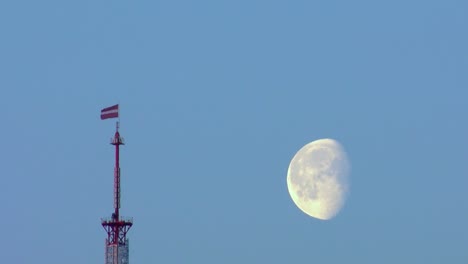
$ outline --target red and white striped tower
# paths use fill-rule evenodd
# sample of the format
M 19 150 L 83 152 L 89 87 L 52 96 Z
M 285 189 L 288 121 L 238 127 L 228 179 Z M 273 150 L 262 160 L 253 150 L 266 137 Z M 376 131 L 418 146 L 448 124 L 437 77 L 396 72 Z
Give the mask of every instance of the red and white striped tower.
M 111 144 L 115 146 L 115 157 L 114 180 L 114 211 L 111 217 L 101 219 L 101 224 L 107 233 L 107 237 L 105 241 L 105 264 L 129 264 L 129 242 L 126 236 L 134 221 L 130 218 L 124 218 L 120 216 L 120 177 L 119 154 L 119 149 L 120 145 L 124 145 L 124 141 L 119 132 L 119 123 L 117 120 L 116 127 L 116 131 L 114 136 L 111 140 Z M 104 119 L 118 117 L 118 105 L 106 108 L 101 111 L 101 119 Z

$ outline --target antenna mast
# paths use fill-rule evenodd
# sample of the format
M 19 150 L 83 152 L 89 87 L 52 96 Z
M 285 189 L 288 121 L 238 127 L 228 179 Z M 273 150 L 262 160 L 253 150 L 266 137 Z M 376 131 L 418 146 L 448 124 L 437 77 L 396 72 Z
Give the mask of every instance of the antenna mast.
M 114 212 L 110 218 L 105 218 L 101 219 L 101 223 L 107 233 L 106 244 L 105 264 L 129 264 L 129 253 L 128 240 L 125 236 L 133 224 L 133 220 L 130 218 L 125 219 L 120 216 L 120 198 L 121 193 L 120 188 L 120 176 L 119 153 L 119 149 L 120 145 L 124 145 L 124 141 L 119 132 L 119 120 L 116 123 L 116 131 L 114 136 L 111 140 L 111 144 L 115 146 L 115 157 L 114 180 Z
M 117 121 L 116 124 L 116 131 L 114 137 L 111 142 L 111 144 L 115 146 L 115 158 L 114 179 L 114 208 L 115 210 L 114 215 L 116 219 L 119 219 L 120 199 L 120 175 L 119 154 L 119 146 L 124 144 L 123 140 L 120 136 L 119 131 L 119 121 Z

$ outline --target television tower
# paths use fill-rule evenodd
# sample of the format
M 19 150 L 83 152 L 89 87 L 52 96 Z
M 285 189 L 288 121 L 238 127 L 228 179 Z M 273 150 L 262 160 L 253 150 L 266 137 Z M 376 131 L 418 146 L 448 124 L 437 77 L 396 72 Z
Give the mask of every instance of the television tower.
M 120 178 L 119 155 L 119 146 L 124 145 L 124 141 L 119 132 L 119 121 L 116 124 L 116 131 L 114 136 L 111 140 L 111 144 L 115 146 L 115 158 L 114 181 L 114 211 L 111 217 L 101 219 L 101 224 L 107 233 L 107 237 L 105 241 L 105 264 L 129 264 L 129 241 L 126 235 L 133 224 L 133 219 L 121 217 L 119 212 L 120 206 L 120 198 L 121 194 L 120 189 Z M 104 119 L 102 115 L 100 119 Z

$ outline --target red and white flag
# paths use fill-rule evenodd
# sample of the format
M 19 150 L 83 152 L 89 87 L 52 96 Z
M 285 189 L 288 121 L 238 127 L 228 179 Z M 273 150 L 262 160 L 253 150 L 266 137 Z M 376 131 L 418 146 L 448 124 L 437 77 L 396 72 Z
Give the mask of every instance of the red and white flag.
M 110 118 L 117 118 L 119 115 L 119 106 L 118 104 L 116 105 L 102 109 L 101 112 L 101 120 L 107 119 Z

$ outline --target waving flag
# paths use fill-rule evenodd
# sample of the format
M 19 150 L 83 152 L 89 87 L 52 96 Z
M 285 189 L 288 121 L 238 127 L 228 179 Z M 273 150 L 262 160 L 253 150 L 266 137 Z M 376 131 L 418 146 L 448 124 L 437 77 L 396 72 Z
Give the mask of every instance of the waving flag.
M 102 120 L 110 118 L 117 118 L 119 115 L 119 106 L 118 104 L 116 105 L 105 108 L 101 110 L 101 120 Z

